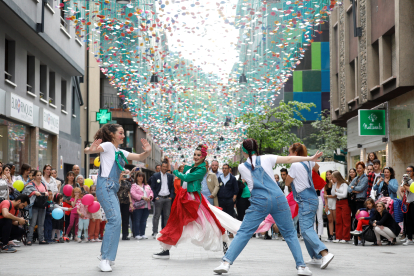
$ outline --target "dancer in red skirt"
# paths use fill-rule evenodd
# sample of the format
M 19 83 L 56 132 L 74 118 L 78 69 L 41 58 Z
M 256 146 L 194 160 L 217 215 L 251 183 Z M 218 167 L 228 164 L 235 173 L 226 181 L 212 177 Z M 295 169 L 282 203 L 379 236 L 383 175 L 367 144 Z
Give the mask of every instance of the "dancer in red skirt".
M 201 183 L 206 173 L 206 166 L 204 162 L 207 155 L 207 145 L 199 145 L 196 149 L 194 155 L 194 166 L 185 166 L 183 173 L 178 172 L 178 164 L 176 163 L 174 167 L 174 173 L 182 182 L 182 186 L 179 190 L 173 203 L 169 219 L 164 229 L 156 237 L 160 243 L 163 250 L 159 253 L 153 254 L 153 258 L 164 259 L 169 259 L 170 256 L 169 251 L 172 247 L 189 240 L 195 245 L 202 246 L 205 250 L 216 251 L 227 250 L 228 237 L 224 229 L 211 209 L 215 207 L 208 204 L 208 202 L 201 194 Z

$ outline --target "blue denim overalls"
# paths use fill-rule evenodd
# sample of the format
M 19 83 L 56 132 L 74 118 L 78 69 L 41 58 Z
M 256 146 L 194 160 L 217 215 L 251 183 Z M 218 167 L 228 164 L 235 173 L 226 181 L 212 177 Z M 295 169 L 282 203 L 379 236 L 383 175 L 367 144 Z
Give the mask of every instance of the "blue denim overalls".
M 307 166 L 304 162 L 300 162 L 305 168 L 308 174 L 308 179 L 310 187 L 298 193 L 297 193 L 294 185 L 295 179 L 291 184 L 294 197 L 299 206 L 299 222 L 301 233 L 303 237 L 307 250 L 311 258 L 319 259 L 323 258 L 321 257 L 320 252 L 328 248 L 320 241 L 318 236 L 314 229 L 315 218 L 319 203 L 318 197 L 315 189 L 313 183 L 311 170 L 309 161 Z
M 121 230 L 121 221 L 120 206 L 117 194 L 120 186 L 119 183 L 119 179 L 121 170 L 115 161 L 108 177 L 101 177 L 101 169 L 99 169 L 97 183 L 96 196 L 104 211 L 107 219 L 101 250 L 102 260 L 108 260 L 113 261 L 115 260 L 118 247 Z M 125 163 L 121 156 L 116 155 L 122 168 L 125 164 Z
M 275 221 L 279 229 L 286 241 L 292 253 L 296 263 L 296 267 L 302 266 L 306 266 L 304 262 L 300 245 L 297 237 L 297 233 L 293 226 L 292 215 L 288 203 L 284 194 L 272 178 L 271 179 L 261 166 L 260 157 L 257 155 L 255 167 L 253 171 L 250 164 L 246 162 L 244 164 L 251 172 L 254 185 L 250 200 L 251 204 L 247 210 L 241 226 L 223 259 L 223 260 L 232 264 L 241 252 L 266 216 L 270 213 Z

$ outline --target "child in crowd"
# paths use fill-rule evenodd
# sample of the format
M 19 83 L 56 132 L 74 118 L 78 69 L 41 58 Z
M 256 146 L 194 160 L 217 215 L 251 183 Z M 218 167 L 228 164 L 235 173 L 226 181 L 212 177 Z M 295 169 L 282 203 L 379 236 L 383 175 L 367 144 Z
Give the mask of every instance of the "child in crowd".
M 44 223 L 44 236 L 45 240 L 49 243 L 55 243 L 55 242 L 52 238 L 52 233 L 53 227 L 52 223 L 53 199 L 53 193 L 50 189 L 48 192 L 48 199 L 46 203 L 46 213 Z
M 100 227 L 102 216 L 101 209 L 96 212 L 91 214 L 91 218 L 89 224 L 89 238 L 91 242 L 102 242 L 99 238 Z M 90 188 L 90 193 L 94 196 L 94 200 L 97 201 L 96 192 L 96 185 L 92 185 Z
M 79 217 L 78 236 L 78 242 L 81 243 L 82 241 L 81 237 L 82 235 L 82 230 L 84 230 L 84 242 L 89 242 L 88 237 L 88 231 L 90 216 L 91 215 L 88 210 L 88 206 L 81 203 L 80 203 L 77 209 L 77 214 L 78 212 Z
M 102 215 L 100 225 L 100 239 L 102 240 L 103 238 L 105 226 L 107 221 L 105 213 L 101 205 L 100 211 Z
M 78 242 L 78 236 L 77 238 L 76 233 L 78 233 L 78 229 L 79 215 L 77 211 L 81 202 L 81 200 L 83 196 L 80 188 L 78 187 L 77 187 L 72 190 L 72 193 L 70 201 L 73 209 L 72 209 L 70 217 L 70 223 L 66 231 L 65 236 L 66 240 L 69 241 L 68 236 L 68 232 L 69 234 L 71 230 L 75 225 L 75 233 L 74 240 Z
M 57 220 L 52 217 L 52 228 L 53 226 L 52 235 L 52 239 L 54 239 L 56 234 L 56 242 L 59 243 L 64 243 L 63 237 L 62 239 L 61 236 L 61 231 L 63 231 L 64 221 L 64 217 L 63 215 L 61 219 Z M 56 209 L 61 209 L 64 211 L 72 211 L 73 208 L 62 207 L 63 198 L 62 194 L 58 193 L 56 193 L 53 197 L 53 210 Z
M 363 208 L 359 209 L 356 213 L 356 217 L 362 211 L 367 211 L 370 216 L 368 217 L 360 217 L 358 218 L 358 222 L 356 230 L 352 231 L 351 234 L 357 236 L 361 234 L 363 230 L 363 226 L 368 225 L 369 225 L 369 223 L 370 219 L 374 217 L 376 211 L 375 210 L 375 201 L 371 198 L 369 198 L 365 201 L 364 206 L 367 208 Z M 358 243 L 361 243 L 360 239 L 362 238 L 358 237 L 359 240 Z

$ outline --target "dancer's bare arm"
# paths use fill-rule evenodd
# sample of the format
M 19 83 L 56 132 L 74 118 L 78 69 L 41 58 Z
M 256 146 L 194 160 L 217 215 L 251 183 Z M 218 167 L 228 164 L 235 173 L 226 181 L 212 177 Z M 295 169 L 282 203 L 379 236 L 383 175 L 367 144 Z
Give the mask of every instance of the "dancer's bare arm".
M 146 139 L 141 139 L 142 147 L 142 148 L 144 151 L 143 153 L 139 154 L 133 153 L 129 153 L 127 159 L 130 160 L 142 161 L 146 159 L 150 154 L 152 149 L 151 146 Z
M 323 154 L 322 152 L 317 151 L 315 155 L 313 156 L 308 157 L 298 156 L 278 156 L 276 163 L 281 164 L 285 164 L 298 162 L 309 161 L 317 162 L 318 160 Z

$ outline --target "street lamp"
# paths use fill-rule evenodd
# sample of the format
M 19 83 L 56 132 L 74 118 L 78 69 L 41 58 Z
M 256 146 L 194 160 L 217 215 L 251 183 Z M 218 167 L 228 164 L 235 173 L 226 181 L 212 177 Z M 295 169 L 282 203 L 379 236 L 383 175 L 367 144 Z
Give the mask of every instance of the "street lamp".
M 247 83 L 247 79 L 244 73 L 240 76 L 239 81 L 239 83 Z
M 150 83 L 158 83 L 158 76 L 154 74 L 151 76 Z

